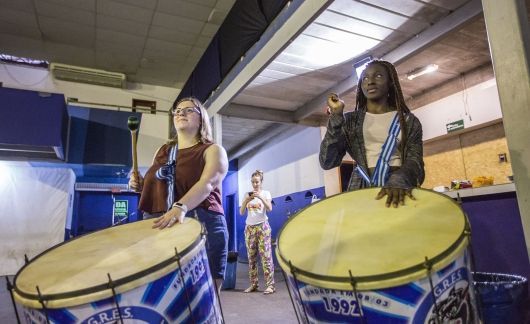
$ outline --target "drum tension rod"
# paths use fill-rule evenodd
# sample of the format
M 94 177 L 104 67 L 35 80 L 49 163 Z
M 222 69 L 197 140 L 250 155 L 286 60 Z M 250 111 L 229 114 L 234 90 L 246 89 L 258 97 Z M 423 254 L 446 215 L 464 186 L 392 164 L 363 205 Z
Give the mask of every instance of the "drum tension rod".
M 28 257 L 27 254 L 24 254 L 24 258 L 25 264 L 28 264 L 30 262 Z
M 187 304 L 190 315 L 193 323 L 196 323 L 192 312 L 190 300 L 187 288 L 186 287 L 184 279 L 183 272 L 180 261 L 181 258 L 178 252 L 178 251 L 177 247 L 174 247 L 175 253 L 175 257 L 178 265 L 179 275 L 180 273 L 181 284 L 184 289 Z
M 292 296 L 289 285 L 287 276 L 286 275 L 284 270 L 280 267 L 281 272 L 283 276 L 290 299 L 294 310 L 295 310 L 295 314 L 297 319 L 297 322 L 300 323 L 300 319 L 299 318 L 297 309 Z
M 440 317 L 439 310 L 435 295 L 434 294 L 434 288 L 432 278 L 432 262 L 426 255 L 425 257 L 425 261 L 423 264 L 426 270 L 427 270 L 428 276 L 431 292 L 431 296 L 433 301 L 434 313 L 436 314 L 435 318 L 436 320 L 435 324 L 439 324 L 442 323 Z
M 5 276 L 6 282 L 6 287 L 10 294 L 12 302 L 14 308 L 17 321 L 18 324 L 21 324 L 20 319 L 19 317 L 17 308 L 13 293 L 13 286 L 9 280 L 8 276 L 7 275 Z
M 124 324 L 123 323 L 123 320 L 120 307 L 118 301 L 117 296 L 115 290 L 115 285 L 109 273 L 107 273 L 108 279 L 109 279 L 108 286 L 111 290 L 112 291 L 113 299 L 117 308 L 120 321 L 120 323 Z
M 359 300 L 357 290 L 357 282 L 353 276 L 351 270 L 347 270 L 349 271 L 350 283 L 352 287 L 356 302 L 359 308 L 359 312 L 361 319 L 361 323 L 366 324 L 367 322 L 364 316 L 364 313 L 361 300 Z
M 48 314 L 48 310 L 45 304 L 45 302 L 42 296 L 39 286 L 37 284 L 36 288 L 38 296 L 38 300 L 39 302 L 42 306 L 46 319 L 46 323 L 50 323 Z
M 468 242 L 468 250 L 470 255 L 471 269 L 470 274 L 472 278 L 474 270 L 476 272 L 476 263 L 473 251 L 474 250 L 472 245 L 470 224 L 466 221 L 466 227 L 463 234 L 467 236 Z M 473 278 L 468 283 L 468 285 L 472 287 L 478 306 L 478 311 L 479 319 L 483 322 L 484 320 L 482 296 L 479 293 L 476 285 L 473 284 Z M 467 214 L 466 215 L 466 219 L 468 219 Z
M 296 276 L 296 271 L 290 260 L 289 261 L 289 267 L 293 276 L 294 282 L 295 282 L 296 290 L 298 294 L 299 300 L 302 301 L 303 299 L 302 300 L 300 289 L 298 284 L 298 280 Z M 306 321 L 306 323 L 310 323 L 305 307 L 302 304 L 302 309 L 304 313 Z

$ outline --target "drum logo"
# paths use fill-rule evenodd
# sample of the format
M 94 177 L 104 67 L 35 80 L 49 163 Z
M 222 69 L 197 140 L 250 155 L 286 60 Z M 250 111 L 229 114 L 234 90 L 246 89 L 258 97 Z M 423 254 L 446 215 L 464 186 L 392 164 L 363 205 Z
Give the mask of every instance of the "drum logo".
M 441 281 L 437 285 L 433 287 L 433 292 L 437 303 L 433 305 L 430 293 L 426 295 L 415 316 L 413 323 L 426 323 L 430 324 L 441 323 L 453 323 L 458 324 L 469 323 L 473 323 L 474 319 L 473 315 L 474 313 L 471 294 L 469 290 L 469 285 L 468 272 L 466 268 L 460 268 L 451 273 Z
M 192 285 L 195 285 L 202 278 L 206 271 L 206 269 L 202 258 L 199 258 L 199 256 L 194 256 L 182 269 L 182 276 L 186 281 L 188 277 L 191 277 Z M 173 288 L 177 289 L 181 289 L 186 285 L 182 281 L 180 274 L 176 276 L 176 278 L 173 284 Z M 176 270 L 179 271 L 181 270 Z
M 146 323 L 156 323 L 165 324 L 169 323 L 164 317 L 157 312 L 149 308 L 143 307 L 131 306 L 133 307 L 120 307 L 121 314 L 121 318 L 126 322 L 131 321 L 142 321 Z M 94 324 L 115 323 L 120 321 L 120 315 L 117 308 L 113 308 L 98 313 L 93 315 L 87 319 L 80 323 L 82 324 Z

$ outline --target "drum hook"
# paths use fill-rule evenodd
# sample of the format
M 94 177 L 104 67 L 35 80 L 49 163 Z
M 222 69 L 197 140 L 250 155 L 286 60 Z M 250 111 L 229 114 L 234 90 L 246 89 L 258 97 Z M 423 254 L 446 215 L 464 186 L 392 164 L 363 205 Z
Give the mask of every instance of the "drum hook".
M 289 267 L 291 271 L 291 273 L 293 277 L 297 293 L 298 293 L 299 300 L 302 301 L 303 299 L 302 300 L 300 289 L 298 284 L 298 280 L 296 276 L 296 272 L 295 268 L 292 264 L 290 260 L 289 261 Z M 302 307 L 301 307 L 304 313 L 306 321 L 306 323 L 309 323 L 309 321 L 307 313 L 305 308 L 302 304 Z M 296 312 L 296 307 L 295 310 Z
M 116 295 L 115 289 L 115 285 L 109 273 L 107 273 L 108 279 L 109 279 L 108 286 L 111 290 L 112 291 L 113 299 L 115 303 L 117 308 L 120 321 L 120 323 L 124 324 L 123 323 L 123 320 L 120 307 Z
M 442 323 L 441 322 L 438 305 L 437 304 L 436 298 L 434 294 L 434 288 L 432 278 L 432 262 L 426 255 L 425 257 L 425 261 L 423 265 L 427 271 L 430 287 L 431 291 L 431 295 L 433 302 L 434 312 L 435 314 L 436 324 Z
M 18 312 L 14 297 L 12 290 L 13 290 L 13 286 L 9 280 L 8 276 L 5 276 L 7 289 L 9 292 L 11 297 L 12 303 L 14 308 L 17 321 L 18 324 L 22 323 L 20 321 L 20 319 L 18 313 Z
M 178 252 L 178 251 L 177 247 L 174 247 L 175 252 L 175 256 L 178 266 L 179 273 L 182 286 L 184 289 L 187 304 L 189 313 L 191 317 L 193 323 L 196 323 L 195 319 L 192 312 L 190 300 L 187 287 L 186 287 L 184 279 L 183 272 L 180 261 L 181 258 Z
M 474 271 L 476 271 L 476 263 L 473 251 L 471 236 L 471 229 L 469 223 L 466 223 L 466 228 L 464 232 L 468 239 L 468 250 L 470 255 L 471 269 L 470 273 L 472 278 Z M 468 285 L 472 286 L 474 293 L 478 306 L 477 308 L 480 321 L 483 322 L 484 317 L 482 305 L 482 295 L 478 292 L 477 287 L 474 283 L 474 279 L 470 279 L 472 280 L 468 282 Z M 467 214 L 466 219 L 467 221 Z
M 457 191 L 457 201 L 458 205 L 462 205 L 462 199 L 459 193 Z
M 284 281 L 286 284 L 287 290 L 292 304 L 294 311 L 295 309 L 295 313 L 297 320 L 297 322 L 300 323 L 300 321 L 295 303 L 292 296 L 288 282 L 288 281 L 287 277 L 284 270 L 280 267 L 282 275 L 283 275 Z
M 45 305 L 45 302 L 42 296 L 39 286 L 37 284 L 36 288 L 38 296 L 38 300 L 39 302 L 42 306 L 46 319 L 46 323 L 50 324 L 48 313 L 48 311 Z
M 347 270 L 349 271 L 350 283 L 353 289 L 354 297 L 355 295 L 355 300 L 359 308 L 359 312 L 361 319 L 361 323 L 365 324 L 367 323 L 365 318 L 361 300 L 359 300 L 357 290 L 357 282 L 353 276 L 351 270 Z

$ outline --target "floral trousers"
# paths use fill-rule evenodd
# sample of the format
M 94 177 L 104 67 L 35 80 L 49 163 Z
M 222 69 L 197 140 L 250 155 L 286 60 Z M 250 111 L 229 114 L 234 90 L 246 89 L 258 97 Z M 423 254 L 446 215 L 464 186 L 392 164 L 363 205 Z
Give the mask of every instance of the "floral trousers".
M 256 225 L 246 225 L 245 230 L 245 241 L 248 255 L 249 267 L 249 277 L 251 286 L 258 286 L 258 279 L 257 258 L 258 252 L 260 257 L 263 269 L 265 280 L 265 287 L 274 286 L 274 265 L 272 257 L 271 238 L 271 229 L 269 223 L 266 221 Z

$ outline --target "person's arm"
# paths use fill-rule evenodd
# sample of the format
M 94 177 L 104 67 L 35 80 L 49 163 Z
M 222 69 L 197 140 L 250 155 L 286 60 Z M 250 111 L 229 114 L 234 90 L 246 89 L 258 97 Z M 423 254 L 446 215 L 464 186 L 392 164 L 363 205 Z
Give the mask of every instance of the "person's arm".
M 345 138 L 342 127 L 344 123 L 344 116 L 341 114 L 331 114 L 329 119 L 326 133 L 322 141 L 320 146 L 319 159 L 321 167 L 325 170 L 331 169 L 340 165 L 346 152 L 346 147 Z
M 346 152 L 345 138 L 342 127 L 344 123 L 344 101 L 341 100 L 338 95 L 334 93 L 330 93 L 327 98 L 328 113 L 330 114 L 326 133 L 322 141 L 320 146 L 319 159 L 321 167 L 326 170 L 339 166 Z
M 129 188 L 136 192 L 141 192 L 143 189 L 143 185 L 144 179 L 140 173 L 140 172 L 136 173 L 131 170 L 130 175 L 129 182 L 128 184 Z M 160 151 L 164 146 L 161 146 L 155 153 L 153 157 L 152 164 L 153 165 L 154 165 L 156 156 L 157 156 Z
M 224 178 L 228 169 L 228 161 L 226 151 L 220 146 L 216 144 L 213 144 L 204 151 L 205 165 L 200 178 L 178 202 L 187 206 L 188 210 L 194 209 L 196 207 L 207 198 L 210 193 L 217 187 L 221 187 Z M 154 227 L 163 228 L 167 226 L 170 227 L 173 225 L 172 218 L 175 217 L 180 224 L 184 221 L 185 211 L 177 207 L 175 207 L 170 209 L 156 221 Z
M 386 203 L 386 207 L 404 205 L 405 196 L 413 200 L 415 199 L 412 193 L 412 189 L 419 186 L 423 183 L 425 175 L 424 170 L 423 151 L 422 128 L 421 124 L 417 118 L 411 114 L 411 126 L 408 135 L 406 148 L 402 155 L 402 165 L 397 171 L 393 172 L 385 185 L 378 194 L 376 199 L 380 199 L 387 195 Z
M 423 183 L 425 175 L 424 170 L 423 151 L 422 126 L 419 120 L 412 114 L 410 116 L 412 125 L 410 127 L 405 150 L 402 155 L 402 159 L 400 168 L 391 174 L 385 187 L 389 187 L 407 189 L 418 187 Z
M 250 194 L 246 193 L 245 192 L 244 198 L 241 204 L 240 211 L 240 215 L 243 216 L 245 212 L 248 202 L 252 199 L 254 198 L 248 195 Z

